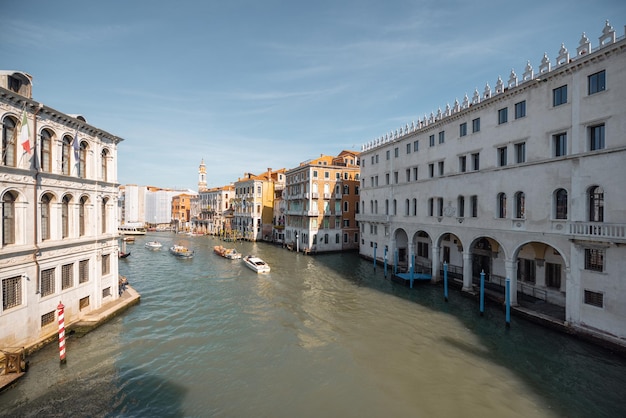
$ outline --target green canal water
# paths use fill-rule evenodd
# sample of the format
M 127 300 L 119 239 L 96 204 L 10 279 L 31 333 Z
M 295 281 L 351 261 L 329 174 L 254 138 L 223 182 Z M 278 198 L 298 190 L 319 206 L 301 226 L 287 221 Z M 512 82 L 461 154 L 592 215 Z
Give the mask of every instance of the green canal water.
M 442 288 L 419 282 L 413 290 L 386 280 L 382 268 L 351 254 L 307 256 L 266 244 L 245 242 L 233 244 L 242 254 L 256 253 L 273 267 L 269 275 L 256 275 L 239 260 L 226 260 L 211 253 L 214 245 L 221 243 L 213 238 L 153 233 L 128 246 L 132 256 L 120 262 L 120 270 L 140 294 L 142 303 L 82 338 L 70 336 L 67 341 L 67 365 L 59 365 L 57 345 L 51 344 L 30 357 L 30 370 L 17 386 L 0 395 L 0 417 L 68 416 L 127 417 L 626 417 L 626 359 L 606 350 L 513 317 L 507 331 L 503 311 L 489 306 L 481 318 L 478 303 L 452 290 L 445 304 Z M 166 249 L 175 242 L 194 248 L 196 256 L 189 260 L 175 259 Z M 144 242 L 156 239 L 164 244 L 159 252 L 144 248 Z

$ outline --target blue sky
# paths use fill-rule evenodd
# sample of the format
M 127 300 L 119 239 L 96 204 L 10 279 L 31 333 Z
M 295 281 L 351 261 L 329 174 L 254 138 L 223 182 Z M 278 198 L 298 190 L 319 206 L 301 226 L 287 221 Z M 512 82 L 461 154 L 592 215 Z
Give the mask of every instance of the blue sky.
M 263 0 L 196 1 L 180 0 L 176 2 L 159 0 L 55 1 L 33 0 L 3 8 L 0 29 L 0 69 L 25 71 L 34 77 L 34 99 L 67 114 L 83 114 L 89 123 L 125 139 L 118 148 L 118 179 L 120 183 L 197 189 L 198 167 L 202 158 L 207 165 L 207 181 L 210 188 L 234 182 L 246 172 L 260 173 L 269 168 L 291 168 L 320 154 L 337 155 L 342 149 L 361 150 L 361 145 L 452 103 L 477 89 L 482 93 L 486 83 L 493 87 L 499 75 L 506 81 L 513 68 L 520 76 L 528 60 L 536 70 L 545 51 L 554 63 L 562 42 L 574 54 L 583 31 L 595 47 L 607 18 L 621 37 L 626 23 L 626 2 L 619 0 L 598 0 L 594 2 L 570 0 L 510 2 L 506 1 L 341 0 L 308 2 Z

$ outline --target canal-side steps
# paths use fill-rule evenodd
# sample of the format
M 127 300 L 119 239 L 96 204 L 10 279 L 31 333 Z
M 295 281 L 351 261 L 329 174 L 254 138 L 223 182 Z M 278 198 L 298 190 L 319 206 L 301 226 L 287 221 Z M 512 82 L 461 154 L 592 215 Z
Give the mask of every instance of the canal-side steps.
M 125 290 L 119 298 L 102 306 L 102 307 L 88 313 L 78 321 L 68 325 L 67 330 L 71 333 L 81 336 L 91 331 L 102 324 L 122 313 L 132 306 L 137 305 L 140 301 L 140 295 L 130 286 L 127 284 Z

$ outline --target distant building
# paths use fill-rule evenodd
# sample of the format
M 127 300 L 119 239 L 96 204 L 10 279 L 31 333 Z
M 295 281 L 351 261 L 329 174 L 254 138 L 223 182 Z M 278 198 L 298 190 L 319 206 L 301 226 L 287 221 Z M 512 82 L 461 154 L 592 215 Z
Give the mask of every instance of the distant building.
M 318 158 L 304 162 L 297 167 L 286 171 L 286 191 L 283 195 L 286 209 L 285 243 L 296 250 L 322 252 L 333 252 L 359 248 L 359 233 L 355 215 L 359 210 L 359 199 L 360 153 L 351 151 L 342 151 L 337 157 L 322 155 Z
M 230 184 L 225 186 L 207 189 L 206 188 L 199 192 L 197 197 L 192 200 L 192 228 L 197 232 L 213 235 L 223 235 L 226 229 L 225 224 L 226 220 L 225 215 L 226 210 L 230 208 L 230 202 L 234 195 L 234 185 Z
M 77 321 L 84 315 L 118 298 L 118 219 L 117 148 L 122 139 L 88 123 L 83 116 L 65 114 L 32 99 L 32 77 L 26 73 L 14 71 L 0 71 L 0 121 L 2 125 L 0 172 L 0 199 L 2 203 L 2 227 L 0 231 L 0 273 L 2 305 L 0 311 L 0 348 L 28 346 L 58 334 L 57 306 L 63 303 L 66 324 Z
M 431 274 L 435 281 L 441 280 L 445 262 L 452 277 L 462 282 L 464 291 L 471 291 L 484 272 L 487 283 L 504 296 L 506 279 L 510 279 L 512 305 L 524 298 L 565 307 L 565 323 L 574 328 L 601 334 L 605 338 L 626 339 L 626 282 L 623 277 L 626 267 L 626 135 L 626 38 L 619 38 L 607 21 L 595 48 L 584 33 L 573 55 L 563 45 L 553 63 L 545 54 L 536 71 L 529 62 L 520 77 L 513 70 L 506 82 L 498 78 L 493 90 L 487 83 L 484 90 L 418 122 L 364 145 L 361 156 L 361 210 L 357 218 L 361 227 L 361 256 L 383 260 L 385 256 L 401 269 Z
M 173 196 L 171 206 L 172 220 L 173 226 L 176 230 L 180 231 L 184 230 L 187 231 L 191 230 L 191 203 L 192 199 L 197 197 L 197 193 L 191 191 L 187 193 L 183 193 Z
M 231 202 L 234 213 L 232 229 L 238 238 L 254 241 L 262 240 L 271 241 L 273 236 L 274 208 L 275 189 L 284 186 L 284 169 L 275 171 L 270 168 L 265 173 L 258 175 L 247 173 L 235 183 L 235 197 Z

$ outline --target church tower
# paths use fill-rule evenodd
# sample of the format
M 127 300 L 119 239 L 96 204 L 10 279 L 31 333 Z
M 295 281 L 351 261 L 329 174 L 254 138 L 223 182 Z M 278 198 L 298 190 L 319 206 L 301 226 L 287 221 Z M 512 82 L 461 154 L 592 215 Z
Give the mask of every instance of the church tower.
M 206 190 L 207 186 L 206 177 L 206 167 L 204 163 L 204 162 L 203 158 L 199 167 L 198 189 L 198 193 L 199 192 Z

